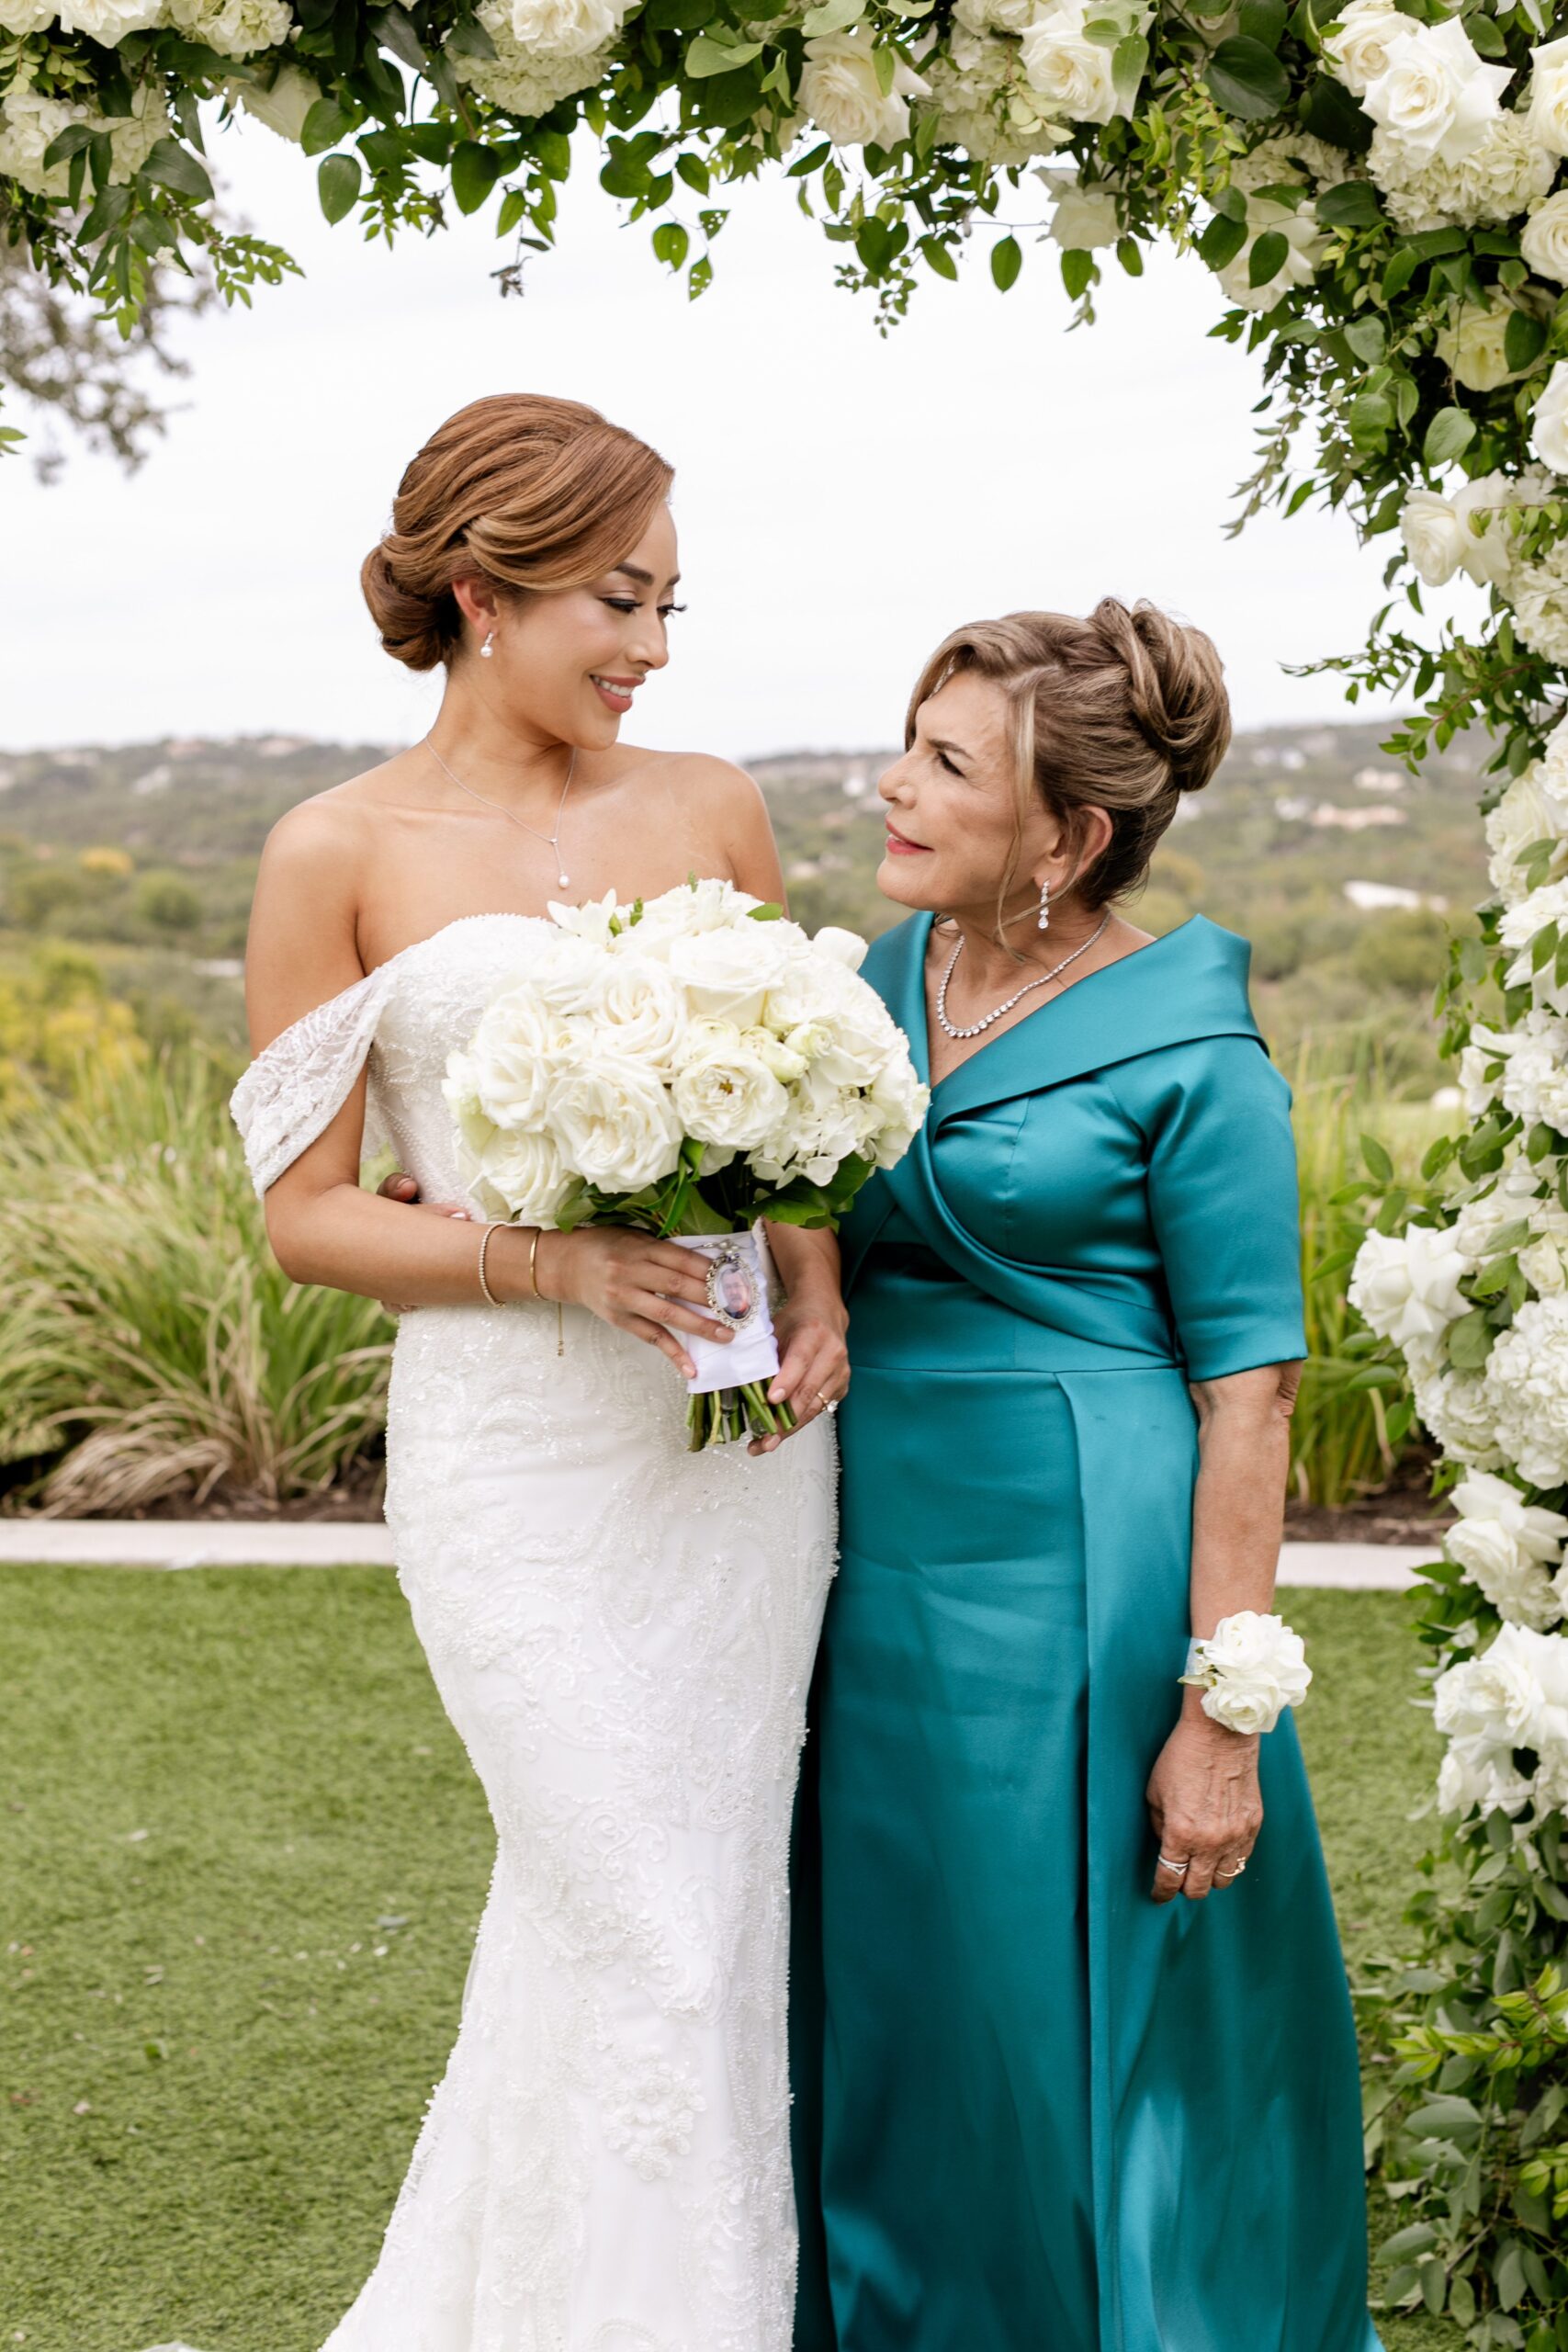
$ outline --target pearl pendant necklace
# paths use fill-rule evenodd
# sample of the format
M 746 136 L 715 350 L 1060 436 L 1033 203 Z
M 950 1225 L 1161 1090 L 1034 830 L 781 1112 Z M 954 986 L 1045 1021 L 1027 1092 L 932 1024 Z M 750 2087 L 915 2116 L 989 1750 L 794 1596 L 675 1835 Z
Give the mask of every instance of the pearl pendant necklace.
M 558 868 L 558 886 L 563 888 L 569 887 L 570 877 L 562 868 L 558 842 L 562 816 L 575 769 L 577 749 L 573 747 L 558 808 L 555 829 L 547 834 L 528 825 L 502 804 L 494 802 L 468 786 L 453 772 L 427 735 L 425 745 L 443 772 L 457 787 L 482 805 L 501 814 L 533 837 L 546 842 L 551 848 Z
M 973 1024 L 957 1026 L 947 1016 L 946 1002 L 948 988 L 964 943 L 962 933 L 947 964 L 937 990 L 936 1012 L 939 1024 L 950 1039 L 965 1040 L 980 1035 L 1013 1008 L 1028 993 L 1049 983 L 1089 951 L 1107 928 L 1111 918 L 1109 910 L 1090 937 L 1077 950 L 1043 974 L 1025 983 L 1013 995 Z

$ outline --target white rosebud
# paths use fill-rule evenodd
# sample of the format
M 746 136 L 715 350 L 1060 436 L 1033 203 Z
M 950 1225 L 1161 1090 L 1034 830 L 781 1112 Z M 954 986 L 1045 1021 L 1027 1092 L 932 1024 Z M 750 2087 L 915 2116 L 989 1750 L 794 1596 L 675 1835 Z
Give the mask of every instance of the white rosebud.
M 1532 72 L 1525 121 L 1528 133 L 1534 141 L 1557 156 L 1568 154 L 1568 36 L 1531 49 Z
M 1406 549 L 1420 578 L 1428 585 L 1441 586 L 1450 580 L 1462 562 L 1466 533 L 1453 506 L 1437 492 L 1416 488 L 1407 493 L 1400 518 L 1400 532 Z
M 841 927 L 829 925 L 821 928 L 814 936 L 812 945 L 852 972 L 858 972 L 867 952 L 867 942 L 861 935 Z
M 1556 475 L 1568 475 L 1568 363 L 1556 362 L 1532 413 L 1530 431 L 1533 447 L 1544 464 Z
M 1369 83 L 1361 97 L 1365 112 L 1398 140 L 1406 155 L 1419 162 L 1437 157 L 1455 164 L 1477 146 L 1499 111 L 1499 94 L 1512 77 L 1512 67 L 1487 65 L 1482 61 L 1458 17 L 1432 26 L 1415 24 L 1388 41 L 1382 72 Z

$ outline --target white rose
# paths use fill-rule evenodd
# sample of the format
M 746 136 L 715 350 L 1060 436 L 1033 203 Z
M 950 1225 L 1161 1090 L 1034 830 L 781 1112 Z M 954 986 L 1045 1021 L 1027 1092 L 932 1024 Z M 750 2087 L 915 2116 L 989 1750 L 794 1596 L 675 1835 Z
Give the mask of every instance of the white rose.
M 1512 76 L 1512 67 L 1485 65 L 1456 17 L 1434 26 L 1414 24 L 1387 41 L 1383 68 L 1368 85 L 1360 98 L 1366 114 L 1397 138 L 1407 154 L 1421 161 L 1434 156 L 1456 164 L 1475 148 L 1500 111 L 1498 96 Z
M 1434 339 L 1438 356 L 1450 368 L 1458 384 L 1483 392 L 1517 379 L 1518 371 L 1509 369 L 1506 354 L 1506 329 L 1517 305 L 1505 299 L 1494 300 L 1483 306 L 1461 302 Z
M 1524 853 L 1540 841 L 1550 841 L 1559 844 L 1551 861 L 1555 870 L 1568 830 L 1568 802 L 1551 784 L 1545 765 L 1538 761 L 1515 779 L 1485 820 L 1485 836 L 1490 852 L 1489 873 L 1494 889 L 1510 904 L 1521 903 L 1527 895 L 1520 859 Z
M 548 1094 L 547 1119 L 569 1169 L 602 1192 L 634 1193 L 672 1173 L 679 1160 L 682 1132 L 667 1090 L 640 1062 L 604 1052 L 584 1055 L 556 1076 Z
M 601 48 L 620 31 L 623 11 L 612 0 L 502 0 L 513 36 L 523 51 L 547 56 L 579 57 Z
M 1436 492 L 1416 488 L 1407 493 L 1401 514 L 1400 530 L 1404 546 L 1420 578 L 1428 585 L 1443 586 L 1461 566 L 1467 535 L 1452 504 Z
M 596 998 L 592 1014 L 596 1045 L 643 1061 L 663 1080 L 671 1077 L 686 1024 L 685 1006 L 680 987 L 665 964 L 647 958 L 629 958 L 611 963 Z
M 527 983 L 500 995 L 485 1012 L 466 1054 L 449 1061 L 450 1082 L 470 1091 L 483 1113 L 498 1128 L 519 1129 L 536 1127 L 543 1121 L 553 1081 L 579 1048 L 579 1041 L 559 1010 Z
M 1559 360 L 1554 366 L 1532 413 L 1530 429 L 1533 447 L 1544 464 L 1556 475 L 1568 474 L 1568 363 Z
M 800 107 L 836 146 L 893 147 L 908 135 L 908 97 L 928 95 L 928 86 L 900 61 L 895 64 L 891 87 L 884 94 L 875 62 L 876 39 L 869 25 L 863 23 L 846 31 L 808 40 L 798 93 Z
M 1224 1619 L 1203 1646 L 1202 1667 L 1215 1669 L 1215 1686 L 1201 1701 L 1204 1712 L 1240 1734 L 1259 1734 L 1271 1729 L 1283 1709 L 1300 1702 L 1313 1680 L 1301 1639 L 1279 1616 L 1241 1610 Z
M 1463 1516 L 1445 1537 L 1445 1552 L 1507 1619 L 1540 1628 L 1551 1623 L 1562 1611 L 1545 1566 L 1558 1562 L 1568 1522 L 1559 1514 L 1526 1503 L 1514 1486 L 1495 1476 L 1473 1473 L 1454 1489 L 1454 1503 Z
M 196 39 L 224 55 L 238 59 L 287 42 L 295 24 L 290 9 L 280 0 L 168 0 L 169 17 Z
M 1506 1051 L 1500 1051 L 1496 1034 L 1487 1030 L 1481 1023 L 1472 1024 L 1471 1037 L 1460 1055 L 1457 1076 L 1467 1118 L 1476 1122 L 1483 1117 L 1497 1097 L 1502 1072 L 1499 1066 L 1506 1058 Z
M 1121 234 L 1116 191 L 1102 184 L 1084 184 L 1071 171 L 1045 166 L 1036 175 L 1055 197 L 1048 232 L 1055 242 L 1066 250 L 1097 250 L 1115 245 Z
M 1048 0 L 1021 33 L 1021 52 L 1027 82 L 1049 111 L 1071 122 L 1108 123 L 1119 115 L 1131 116 L 1132 101 L 1118 98 L 1112 76 L 1111 49 L 1088 38 L 1084 29 L 1088 12 L 1080 0 Z
M 1568 807 L 1568 718 L 1562 718 L 1548 737 L 1540 765 L 1548 788 Z
M 1247 203 L 1248 235 L 1238 254 L 1216 274 L 1226 298 L 1243 308 L 1259 312 L 1271 309 L 1291 288 L 1312 283 L 1327 244 L 1318 226 L 1314 208 L 1309 201 L 1294 209 L 1251 198 Z M 1283 235 L 1287 249 L 1284 260 L 1272 277 L 1255 288 L 1249 283 L 1252 253 L 1260 236 L 1275 232 Z
M 1535 142 L 1559 157 L 1568 153 L 1568 36 L 1531 49 L 1532 74 L 1529 87 L 1529 101 L 1525 119 L 1527 132 Z
M 1389 0 L 1353 0 L 1339 15 L 1338 28 L 1324 38 L 1324 57 L 1335 75 L 1352 95 L 1359 97 L 1388 70 L 1390 43 L 1410 32 L 1412 19 Z
M 1518 1814 L 1530 1800 L 1530 1784 L 1513 1768 L 1510 1752 L 1487 1743 L 1452 1742 L 1439 1767 L 1437 1792 L 1438 1810 L 1446 1815 L 1463 1815 L 1474 1808 L 1485 1813 L 1498 1808 L 1511 1815 Z
M 628 954 L 665 954 L 674 940 L 710 931 L 733 927 L 762 902 L 739 890 L 727 880 L 707 878 L 679 886 L 644 903 L 640 916 L 614 943 L 617 952 Z
M 683 989 L 692 1010 L 697 1016 L 728 1019 L 739 1028 L 757 1023 L 769 989 L 781 982 L 791 960 L 794 944 L 779 924 L 747 921 L 732 926 L 678 938 L 670 943 L 668 964 L 672 978 Z
M 1403 1347 L 1415 1338 L 1438 1336 L 1467 1307 L 1457 1285 L 1472 1269 L 1446 1230 L 1413 1223 L 1402 1237 L 1369 1233 L 1358 1254 L 1348 1290 L 1349 1301 L 1374 1332 Z
M 1483 1373 L 1483 1386 L 1495 1418 L 1497 1444 L 1529 1483 L 1542 1488 L 1568 1482 L 1568 1296 L 1528 1299 L 1495 1344 Z
M 266 89 L 254 83 L 233 81 L 227 85 L 228 95 L 273 132 L 298 144 L 301 139 L 306 117 L 321 94 L 319 84 L 295 65 L 286 65 Z
M 858 972 L 868 950 L 866 939 L 848 929 L 830 925 L 820 928 L 811 941 L 812 947 L 852 972 Z
M 1523 258 L 1532 271 L 1561 285 L 1568 283 L 1568 191 L 1548 197 L 1533 208 L 1521 233 L 1520 245 Z
M 674 1106 L 685 1132 L 695 1138 L 738 1151 L 756 1148 L 778 1128 L 790 1109 L 786 1091 L 757 1049 L 731 1023 L 711 1020 L 693 1023 L 683 1043 L 672 1086 Z
M 55 22 L 56 11 L 54 0 L 0 0 L 0 29 L 23 40 Z
M 475 1156 L 464 1159 L 470 1197 L 487 1218 L 501 1218 L 534 1227 L 552 1228 L 573 1184 L 553 1136 L 546 1131 L 496 1133 Z
M 156 25 L 164 13 L 164 0 L 58 0 L 54 14 L 62 32 L 80 32 L 105 47 L 113 47 L 130 34 Z
M 1561 1248 L 1551 1239 L 1544 1238 L 1523 1247 L 1517 1254 L 1519 1269 L 1537 1294 L 1543 1296 L 1556 1295 L 1568 1287 Z
M 901 1052 L 887 1063 L 871 1088 L 870 1099 L 881 1121 L 874 1139 L 877 1167 L 886 1170 L 901 1159 L 923 1124 L 930 1102 L 930 1090 L 919 1080 L 907 1053 Z
M 586 939 L 558 930 L 543 933 L 531 944 L 527 959 L 527 985 L 559 1013 L 593 1015 L 614 968 L 611 956 Z

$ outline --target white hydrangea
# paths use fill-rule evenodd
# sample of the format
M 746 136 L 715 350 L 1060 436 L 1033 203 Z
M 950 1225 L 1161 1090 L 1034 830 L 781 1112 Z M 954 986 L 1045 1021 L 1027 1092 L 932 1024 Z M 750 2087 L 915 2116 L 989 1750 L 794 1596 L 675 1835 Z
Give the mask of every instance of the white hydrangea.
M 1528 1299 L 1510 1326 L 1498 1336 L 1485 1367 L 1483 1384 L 1498 1446 L 1529 1483 L 1542 1488 L 1568 1482 L 1568 1296 Z
M 1560 1132 L 1568 1133 L 1568 1021 L 1543 1009 L 1536 1007 L 1511 1034 L 1499 1088 L 1502 1102 L 1510 1114 L 1524 1120 L 1527 1128 L 1541 1122 Z
M 1475 1469 L 1495 1470 L 1504 1467 L 1504 1456 L 1498 1445 L 1495 1418 L 1483 1381 L 1479 1375 L 1445 1367 L 1440 1369 L 1411 1363 L 1416 1416 L 1443 1453 Z
M 1568 790 L 1555 789 L 1545 763 L 1537 761 L 1514 780 L 1484 820 L 1485 836 L 1490 853 L 1489 874 L 1493 888 L 1507 907 L 1522 904 L 1529 893 L 1519 858 L 1533 844 L 1545 840 L 1555 843 L 1548 878 L 1558 878 L 1568 852 Z M 1568 783 L 1560 766 L 1557 772 L 1565 786 Z
M 1050 117 L 1027 81 L 1018 42 L 988 32 L 976 33 L 958 24 L 946 45 L 923 63 L 931 97 L 939 114 L 941 140 L 958 145 L 974 159 L 1006 168 L 1018 168 L 1057 151 L 1069 138 L 1068 127 Z
M 1267 138 L 1243 155 L 1231 160 L 1230 184 L 1249 196 L 1267 187 L 1296 183 L 1310 187 L 1333 186 L 1361 175 L 1360 167 L 1343 152 L 1305 132 L 1289 132 Z
M 1562 1600 L 1547 1570 L 1560 1564 L 1568 1518 L 1528 1502 L 1514 1485 L 1493 1475 L 1473 1472 L 1454 1488 L 1452 1498 L 1460 1518 L 1444 1538 L 1445 1551 L 1506 1619 L 1541 1630 L 1563 1614 Z
M 26 67 L 0 101 L 0 175 L 15 178 L 28 193 L 61 199 L 69 194 L 69 164 L 60 164 L 46 169 L 43 157 L 56 138 L 73 123 L 88 123 L 111 134 L 110 181 L 117 184 L 130 181 L 143 165 L 158 140 L 170 134 L 172 127 L 163 98 L 147 84 L 139 85 L 133 95 L 133 111 L 130 117 L 105 118 L 87 107 L 40 94 L 32 86 L 31 70 Z
M 1367 169 L 1396 225 L 1409 234 L 1446 226 L 1506 226 L 1552 187 L 1558 159 L 1531 138 L 1517 116 L 1504 112 L 1488 125 L 1475 146 L 1457 161 L 1414 157 L 1404 143 L 1385 130 L 1374 131 Z
M 1216 274 L 1226 299 L 1245 309 L 1259 312 L 1271 309 L 1290 290 L 1312 283 L 1326 250 L 1326 241 L 1318 225 L 1314 206 L 1308 200 L 1294 209 L 1253 196 L 1247 200 L 1247 238 L 1235 257 Z M 1249 283 L 1251 255 L 1259 238 L 1277 231 L 1286 241 L 1286 254 L 1277 273 L 1256 288 Z
M 448 50 L 448 57 L 457 79 L 518 119 L 533 119 L 549 113 L 562 99 L 598 84 L 608 72 L 615 53 L 612 40 L 592 51 L 551 52 L 524 47 L 512 29 L 512 12 L 503 0 L 484 0 L 475 13 L 495 44 L 496 57 L 485 59 Z
M 953 13 L 956 23 L 972 34 L 981 35 L 993 30 L 1020 35 L 1034 13 L 1038 0 L 956 0 Z
M 1530 650 L 1555 665 L 1568 667 L 1568 541 L 1558 541 L 1532 562 L 1519 564 L 1514 571 L 1507 587 L 1517 638 Z
M 1413 1222 L 1399 1236 L 1369 1232 L 1358 1253 L 1348 1289 L 1348 1300 L 1374 1333 L 1404 1348 L 1415 1340 L 1438 1337 L 1468 1308 L 1458 1284 L 1473 1268 L 1457 1247 L 1450 1230 Z
M 171 20 L 190 36 L 223 55 L 239 59 L 285 44 L 295 28 L 291 9 L 281 0 L 167 0 Z
M 164 17 L 164 0 L 58 0 L 53 14 L 62 32 L 79 32 L 104 47 L 115 47 L 130 33 L 152 28 Z

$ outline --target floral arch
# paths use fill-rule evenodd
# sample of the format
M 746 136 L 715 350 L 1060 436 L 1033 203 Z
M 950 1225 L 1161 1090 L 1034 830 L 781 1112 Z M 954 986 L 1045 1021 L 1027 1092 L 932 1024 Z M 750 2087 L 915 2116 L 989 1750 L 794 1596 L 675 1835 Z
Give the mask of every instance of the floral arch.
M 323 212 L 387 237 L 491 206 L 514 260 L 548 245 L 579 125 L 599 136 L 604 189 L 649 227 L 653 256 L 702 293 L 731 183 L 779 167 L 840 251 L 840 277 L 897 318 L 924 271 L 951 277 L 978 253 L 1005 290 L 1025 267 L 1009 209 L 1033 213 L 1043 179 L 1063 279 L 1085 316 L 1107 258 L 1135 277 L 1155 237 L 1191 249 L 1220 282 L 1219 334 L 1265 355 L 1258 457 L 1244 513 L 1325 501 L 1389 548 L 1389 600 L 1342 669 L 1353 700 L 1363 684 L 1408 691 L 1419 707 L 1394 744 L 1411 763 L 1475 722 L 1493 743 L 1486 820 L 1495 897 L 1438 990 L 1470 1125 L 1432 1148 L 1412 1199 L 1376 1144 L 1367 1145 L 1373 1227 L 1350 1282 L 1369 1329 L 1364 1380 L 1403 1385 L 1440 1448 L 1462 1518 L 1426 1592 L 1439 1726 L 1449 1737 L 1438 1797 L 1458 1879 L 1427 1898 L 1429 1952 L 1387 1999 L 1395 2057 L 1373 2121 L 1412 2217 L 1394 2243 L 1389 2299 L 1450 2313 L 1478 2345 L 1568 2352 L 1568 50 L 1536 0 L 0 0 L 0 228 L 54 284 L 90 293 L 130 331 L 157 268 L 200 254 L 230 300 L 291 267 L 287 254 L 214 218 L 202 121 L 243 107 L 314 157 Z M 1486 623 L 1469 637 L 1422 619 L 1422 592 L 1462 572 L 1490 592 Z

